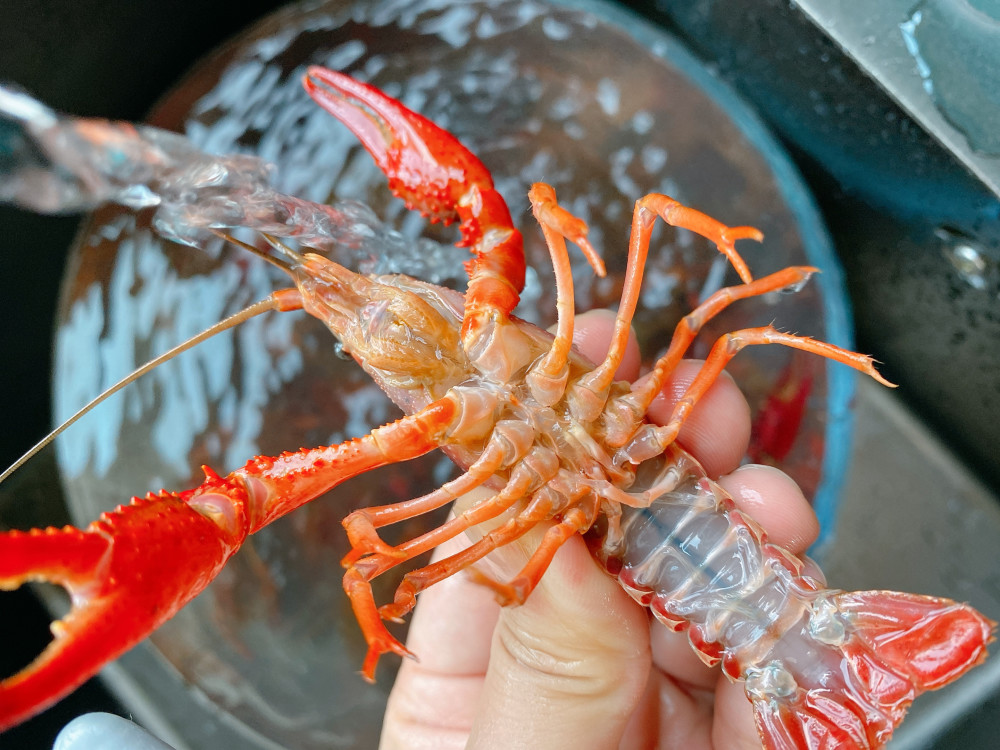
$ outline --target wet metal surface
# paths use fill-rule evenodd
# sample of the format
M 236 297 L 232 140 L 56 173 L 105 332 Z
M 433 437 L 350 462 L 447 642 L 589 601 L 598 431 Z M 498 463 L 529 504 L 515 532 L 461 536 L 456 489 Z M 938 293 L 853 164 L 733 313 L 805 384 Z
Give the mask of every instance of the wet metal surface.
M 972 476 L 951 451 L 902 406 L 898 396 L 867 382 L 859 382 L 853 455 L 834 539 L 818 556 L 830 584 L 840 588 L 915 591 L 967 601 L 994 620 L 1000 620 L 1000 502 Z M 951 726 L 976 710 L 1000 689 L 1000 660 L 994 652 L 986 663 L 946 689 L 921 696 L 889 746 L 894 749 L 967 747 L 946 733 Z
M 797 5 L 809 16 L 925 128 L 1000 197 L 1000 161 L 990 153 L 996 133 L 995 120 L 997 69 L 988 63 L 997 53 L 997 20 L 987 12 L 997 13 L 997 4 L 991 0 L 957 0 L 916 3 L 912 0 L 883 0 L 868 5 L 862 13 L 852 0 L 799 0 Z M 926 84 L 938 70 L 945 85 L 965 81 L 965 93 L 946 91 L 944 100 L 927 90 Z M 949 50 L 961 50 L 956 60 L 972 68 L 959 75 L 957 81 L 950 81 Z M 907 39 L 916 41 L 919 25 L 923 25 L 924 53 L 916 59 L 906 43 Z M 920 68 L 920 60 L 942 60 L 936 66 Z M 978 86 L 984 87 L 985 96 L 975 93 Z M 976 70 L 986 78 L 975 82 Z M 992 119 L 995 125 L 991 128 L 984 127 Z

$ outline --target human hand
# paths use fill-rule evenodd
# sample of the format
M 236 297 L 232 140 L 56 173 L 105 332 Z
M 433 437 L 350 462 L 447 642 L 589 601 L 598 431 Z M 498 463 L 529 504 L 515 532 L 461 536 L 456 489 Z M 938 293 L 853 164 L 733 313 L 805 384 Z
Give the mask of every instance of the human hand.
M 730 683 L 719 671 L 702 665 L 682 634 L 670 632 L 630 598 L 594 561 L 581 537 L 567 541 L 529 599 L 519 607 L 499 608 L 491 591 L 459 574 L 422 592 L 410 628 L 408 647 L 421 661 L 404 661 L 389 700 L 382 733 L 381 749 L 458 748 L 682 748 L 728 750 L 761 747 L 742 685 Z M 736 468 L 745 452 L 750 432 L 749 408 L 731 378 L 722 377 L 697 406 L 677 439 L 733 497 L 735 503 L 766 528 L 771 541 L 801 555 L 818 535 L 818 523 L 802 493 L 789 477 L 774 469 L 758 466 Z M 528 558 L 544 530 L 537 529 L 520 541 L 491 554 L 488 573 L 500 581 L 512 578 Z M 591 359 L 598 362 L 606 352 L 612 318 L 594 314 L 578 317 L 576 344 Z M 675 401 L 698 370 L 697 363 L 685 362 L 648 413 L 652 421 L 665 422 Z M 618 376 L 631 380 L 638 373 L 639 355 L 633 341 Z M 436 550 L 436 559 L 456 552 L 463 544 L 456 541 Z

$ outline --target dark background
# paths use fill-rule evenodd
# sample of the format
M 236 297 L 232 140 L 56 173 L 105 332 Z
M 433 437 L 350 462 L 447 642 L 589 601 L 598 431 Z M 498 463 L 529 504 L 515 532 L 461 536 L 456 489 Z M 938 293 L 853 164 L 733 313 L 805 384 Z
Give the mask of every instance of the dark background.
M 935 231 L 944 226 L 979 241 L 994 265 L 1000 252 L 997 202 L 848 61 L 834 46 L 785 0 L 630 2 L 631 6 L 678 33 L 763 115 L 785 142 L 814 190 L 844 265 L 856 317 L 859 347 L 885 361 L 884 374 L 901 384 L 901 396 L 995 489 L 1000 488 L 1000 466 L 992 454 L 1000 433 L 1000 328 L 995 271 L 984 294 L 961 282 L 943 256 Z M 16 82 L 56 109 L 80 115 L 137 120 L 206 53 L 282 3 L 252 0 L 238 4 L 102 0 L 6 0 L 0 6 L 0 79 Z M 44 218 L 0 207 L 0 300 L 4 316 L 0 376 L 0 464 L 6 466 L 48 430 L 52 321 L 66 252 L 75 231 L 78 218 Z M 24 590 L 0 596 L 0 675 L 12 674 L 44 646 L 48 617 Z M 94 680 L 82 690 L 31 722 L 0 736 L 0 748 L 48 748 L 64 723 L 86 710 L 122 711 Z M 31 492 L 21 492 L 18 503 L 33 503 Z

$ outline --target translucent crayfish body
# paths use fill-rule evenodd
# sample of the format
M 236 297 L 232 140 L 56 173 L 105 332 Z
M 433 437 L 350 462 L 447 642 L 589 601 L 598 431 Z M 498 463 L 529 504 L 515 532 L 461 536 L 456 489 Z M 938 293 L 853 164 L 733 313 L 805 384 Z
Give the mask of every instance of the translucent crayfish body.
M 579 246 L 598 275 L 605 267 L 587 239 L 587 225 L 559 206 L 553 188 L 540 182 L 528 196 L 550 251 L 557 284 L 558 329 L 551 335 L 511 316 L 524 282 L 524 260 L 520 235 L 486 168 L 453 137 L 374 88 L 329 70 L 310 68 L 305 85 L 311 96 L 353 131 L 385 172 L 395 193 L 437 220 L 457 220 L 472 254 L 466 295 L 403 276 L 361 276 L 317 254 L 296 252 L 266 236 L 296 286 L 271 295 L 274 310 L 304 309 L 327 325 L 345 348 L 407 415 L 344 444 L 255 459 L 223 478 L 208 470 L 205 483 L 186 492 L 151 495 L 103 516 L 84 531 L 69 528 L 0 534 L 0 587 L 14 588 L 29 579 L 63 584 L 73 595 L 74 609 L 55 629 L 56 639 L 30 667 L 0 683 L 0 730 L 57 699 L 175 613 L 205 586 L 251 533 L 359 473 L 442 449 L 463 469 L 460 475 L 426 496 L 353 512 L 343 521 L 352 549 L 344 560 L 344 586 L 369 647 L 361 671 L 370 680 L 382 653 L 410 654 L 383 625 L 412 611 L 419 591 L 461 571 L 544 522 L 551 524 L 525 566 L 511 581 L 483 580 L 506 604 L 524 602 L 563 543 L 587 532 L 596 556 L 625 589 L 669 627 L 687 631 L 697 654 L 735 680 L 744 680 L 762 742 L 769 748 L 873 748 L 883 745 L 917 693 L 952 681 L 984 658 L 994 624 L 966 605 L 940 599 L 887 592 L 831 592 L 803 573 L 803 562 L 767 542 L 764 534 L 674 441 L 681 425 L 733 356 L 748 345 L 781 344 L 830 358 L 881 380 L 869 357 L 768 327 L 731 332 L 719 339 L 665 426 L 649 424 L 645 413 L 706 321 L 739 300 L 802 285 L 816 269 L 794 266 L 756 280 L 735 248 L 736 240 L 762 238 L 753 227 L 729 227 L 664 195 L 650 194 L 636 202 L 628 248 L 628 269 L 607 358 L 595 365 L 573 351 L 573 291 L 566 240 Z M 653 226 L 658 218 L 713 240 L 735 269 L 741 282 L 713 294 L 682 320 L 654 369 L 633 384 L 614 381 L 625 352 Z M 372 579 L 483 523 L 500 524 L 459 553 L 406 573 L 390 603 L 376 604 Z M 425 534 L 393 546 L 381 539 L 378 529 L 435 510 L 479 486 L 491 490 L 487 498 Z M 162 570 L 149 555 L 134 554 L 153 543 L 192 564 Z
M 885 591 L 847 592 L 828 590 L 803 573 L 803 562 L 767 541 L 760 527 L 736 509 L 728 494 L 704 475 L 697 463 L 677 448 L 664 457 L 677 485 L 646 508 L 624 508 L 619 532 L 605 536 L 595 554 L 633 598 L 649 607 L 659 620 L 674 630 L 687 630 L 693 647 L 707 665 L 719 663 L 730 678 L 744 680 L 762 740 L 771 748 L 881 747 L 918 693 L 947 684 L 983 657 L 992 624 L 971 608 L 949 600 Z

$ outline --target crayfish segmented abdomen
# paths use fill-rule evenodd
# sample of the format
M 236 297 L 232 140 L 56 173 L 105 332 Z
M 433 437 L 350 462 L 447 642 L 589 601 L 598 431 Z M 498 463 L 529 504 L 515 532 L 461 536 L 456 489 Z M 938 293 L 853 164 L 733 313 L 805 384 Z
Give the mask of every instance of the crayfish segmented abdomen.
M 633 598 L 649 608 L 659 620 L 674 630 L 687 630 L 692 645 L 705 664 L 719 663 L 731 680 L 743 679 L 761 735 L 770 748 L 828 747 L 869 748 L 885 743 L 915 697 L 922 692 L 941 686 L 944 675 L 956 676 L 985 657 L 984 646 L 991 638 L 993 623 L 970 607 L 948 600 L 882 591 L 848 593 L 827 589 L 816 579 L 803 575 L 802 561 L 770 543 L 758 525 L 738 510 L 726 492 L 705 476 L 694 460 L 675 447 L 671 462 L 682 470 L 676 486 L 644 508 L 623 507 L 616 531 L 591 540 L 599 560 Z

